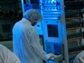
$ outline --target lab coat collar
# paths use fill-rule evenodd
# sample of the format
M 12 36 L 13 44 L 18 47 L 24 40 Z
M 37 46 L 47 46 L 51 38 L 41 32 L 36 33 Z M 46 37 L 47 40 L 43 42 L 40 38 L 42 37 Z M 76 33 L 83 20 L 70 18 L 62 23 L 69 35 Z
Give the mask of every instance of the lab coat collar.
M 21 21 L 25 21 L 26 23 L 26 21 L 30 24 L 32 23 L 28 20 L 24 18 L 23 17 Z

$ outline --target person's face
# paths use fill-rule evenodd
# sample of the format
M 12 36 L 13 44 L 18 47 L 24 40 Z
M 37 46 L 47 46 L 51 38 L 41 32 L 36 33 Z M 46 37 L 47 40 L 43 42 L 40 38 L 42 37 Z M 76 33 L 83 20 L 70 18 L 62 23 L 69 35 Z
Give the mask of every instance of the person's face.
M 32 26 L 34 26 L 38 23 L 34 22 L 33 21 Z
M 33 21 L 32 21 L 28 20 L 31 22 L 32 26 L 34 26 L 38 23 Z

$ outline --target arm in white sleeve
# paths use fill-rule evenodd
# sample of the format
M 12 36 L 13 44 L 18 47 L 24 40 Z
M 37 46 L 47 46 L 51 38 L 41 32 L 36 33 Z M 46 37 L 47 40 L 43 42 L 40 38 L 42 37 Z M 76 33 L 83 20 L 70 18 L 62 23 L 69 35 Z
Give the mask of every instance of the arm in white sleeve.
M 35 52 L 41 59 L 46 60 L 50 58 L 49 55 L 47 55 L 40 44 L 39 38 L 38 34 L 34 31 L 31 36 L 31 45 Z
M 11 51 L 6 47 L 2 45 L 0 45 L 0 62 L 3 63 L 21 63 L 17 56 Z
M 81 57 L 77 58 L 79 59 L 80 63 L 84 63 L 84 59 Z

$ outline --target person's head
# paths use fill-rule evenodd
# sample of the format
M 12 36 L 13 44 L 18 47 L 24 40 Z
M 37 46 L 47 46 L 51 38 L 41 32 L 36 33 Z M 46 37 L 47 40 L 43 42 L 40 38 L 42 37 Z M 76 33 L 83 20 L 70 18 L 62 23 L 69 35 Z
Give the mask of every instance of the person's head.
M 41 15 L 38 11 L 34 9 L 30 9 L 29 11 L 28 9 L 25 13 L 24 11 L 23 18 L 25 18 L 30 21 L 32 25 L 35 25 L 37 22 L 42 20 L 42 16 Z

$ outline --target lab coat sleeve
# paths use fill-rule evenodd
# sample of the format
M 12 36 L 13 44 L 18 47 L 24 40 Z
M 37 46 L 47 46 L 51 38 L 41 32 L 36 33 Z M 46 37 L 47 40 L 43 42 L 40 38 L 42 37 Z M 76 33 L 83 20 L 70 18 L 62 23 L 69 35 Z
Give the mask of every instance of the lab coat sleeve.
M 84 63 L 84 51 L 83 51 L 79 53 L 78 54 L 73 62 L 74 63 Z
M 84 63 L 84 61 L 82 57 L 79 57 L 79 61 L 80 63 Z
M 14 53 L 12 52 L 6 47 L 2 45 L 0 45 L 0 62 L 2 63 L 22 63 L 20 61 Z M 1 61 L 2 59 L 2 62 Z
M 34 50 L 37 56 L 38 55 L 42 60 L 46 60 L 49 59 L 49 55 L 45 53 L 45 52 L 40 44 L 39 37 L 37 33 L 35 32 L 33 32 L 31 36 L 31 45 Z

